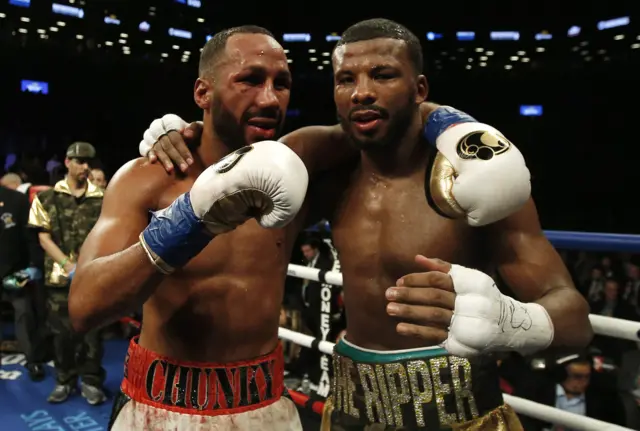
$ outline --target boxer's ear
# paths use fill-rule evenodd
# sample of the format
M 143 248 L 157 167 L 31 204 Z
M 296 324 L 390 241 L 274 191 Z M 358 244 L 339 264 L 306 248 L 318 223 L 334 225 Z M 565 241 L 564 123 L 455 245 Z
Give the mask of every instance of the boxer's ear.
M 202 109 L 209 109 L 211 105 L 213 89 L 213 82 L 202 78 L 198 78 L 195 83 L 194 90 L 194 99 L 197 105 Z
M 419 104 L 425 102 L 427 99 L 429 88 L 427 80 L 424 75 L 418 75 L 416 81 L 416 103 Z

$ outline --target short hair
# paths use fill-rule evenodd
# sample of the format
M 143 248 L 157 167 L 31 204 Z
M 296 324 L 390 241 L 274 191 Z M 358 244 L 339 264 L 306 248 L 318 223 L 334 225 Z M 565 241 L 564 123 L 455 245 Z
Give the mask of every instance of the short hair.
M 22 184 L 22 180 L 21 178 L 18 174 L 12 173 L 6 173 L 0 180 L 0 185 L 6 186 L 12 184 L 18 185 Z
M 404 41 L 407 46 L 410 60 L 416 72 L 419 74 L 423 72 L 423 58 L 422 47 L 417 36 L 404 26 L 391 20 L 380 18 L 362 21 L 357 23 L 345 30 L 335 48 L 351 43 L 370 40 L 378 38 L 388 38 Z
M 200 55 L 199 70 L 199 75 L 203 76 L 211 73 L 215 66 L 221 58 L 225 50 L 228 39 L 232 36 L 238 34 L 263 34 L 275 39 L 274 35 L 268 30 L 262 27 L 251 25 L 245 25 L 227 29 L 217 33 L 206 43 Z

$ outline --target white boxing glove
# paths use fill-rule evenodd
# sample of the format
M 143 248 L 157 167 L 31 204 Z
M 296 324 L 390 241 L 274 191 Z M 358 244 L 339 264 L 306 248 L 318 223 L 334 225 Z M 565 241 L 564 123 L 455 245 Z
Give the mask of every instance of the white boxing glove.
M 465 218 L 470 226 L 483 226 L 505 218 L 520 209 L 527 201 L 531 195 L 530 173 L 521 152 L 497 130 L 491 126 L 477 122 L 467 114 L 450 107 L 443 106 L 431 113 L 425 128 L 425 136 L 440 151 L 433 165 L 430 182 L 430 195 L 437 209 L 445 215 L 452 218 Z
M 515 351 L 525 355 L 546 349 L 553 341 L 554 329 L 551 319 L 544 307 L 535 303 L 522 303 L 501 293 L 492 278 L 483 272 L 453 264 L 448 274 L 452 277 L 456 295 L 455 304 L 448 337 L 441 345 L 453 356 L 470 357 L 492 352 Z
M 308 173 L 302 160 L 287 145 L 274 141 L 263 141 L 241 148 L 225 157 L 201 173 L 189 192 L 178 197 L 169 207 L 154 213 L 149 224 L 140 236 L 140 242 L 153 264 L 162 272 L 167 274 L 184 265 L 207 245 L 213 236 L 233 230 L 250 218 L 256 218 L 261 226 L 267 228 L 282 228 L 294 219 L 304 201 L 308 183 Z
M 189 125 L 178 116 L 174 114 L 167 114 L 160 118 L 153 121 L 143 135 L 143 139 L 139 145 L 139 152 L 142 157 L 146 157 L 148 153 L 160 138 L 171 131 L 177 131 L 185 128 Z

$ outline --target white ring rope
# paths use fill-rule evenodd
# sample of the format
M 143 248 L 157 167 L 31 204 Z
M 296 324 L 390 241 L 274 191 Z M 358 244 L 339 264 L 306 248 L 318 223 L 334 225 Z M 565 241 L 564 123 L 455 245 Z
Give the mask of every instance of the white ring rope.
M 617 338 L 629 340 L 636 342 L 640 341 L 639 335 L 640 333 L 640 322 L 621 319 L 591 314 L 589 317 L 594 331 L 597 334 Z M 292 264 L 288 264 L 287 274 L 292 277 L 323 282 L 338 286 L 342 286 L 342 274 L 335 272 L 325 272 L 318 269 Z M 321 271 L 325 280 L 321 280 Z
M 600 431 L 633 430 L 602 421 L 568 412 L 508 394 L 503 394 L 505 401 L 518 413 L 568 428 L 589 431 Z M 638 341 L 638 336 L 640 329 L 640 322 L 626 320 L 596 315 L 590 315 L 590 320 L 595 333 L 612 337 Z M 326 283 L 342 287 L 342 274 L 337 272 L 330 272 L 294 264 L 288 264 L 287 274 L 293 277 Z M 316 348 L 321 352 L 332 355 L 334 343 L 326 341 L 318 341 L 313 337 L 284 328 L 279 327 L 279 337 L 305 347 L 311 348 L 315 342 L 319 343 Z
M 633 431 L 633 430 L 584 416 L 581 416 L 528 400 L 506 394 L 503 394 L 505 402 L 507 403 L 518 413 L 529 416 L 567 428 L 588 431 Z M 317 341 L 314 337 L 280 327 L 279 330 L 279 338 L 290 341 L 304 347 L 311 348 L 315 341 L 318 343 L 316 349 L 323 353 L 332 355 L 334 343 L 326 341 Z

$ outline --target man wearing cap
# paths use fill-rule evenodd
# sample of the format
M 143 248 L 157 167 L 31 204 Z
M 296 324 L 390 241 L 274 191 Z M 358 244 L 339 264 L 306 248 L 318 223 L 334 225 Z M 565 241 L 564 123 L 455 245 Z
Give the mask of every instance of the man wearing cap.
M 80 248 L 99 217 L 103 199 L 103 191 L 89 181 L 90 163 L 95 157 L 95 149 L 91 144 L 84 142 L 76 142 L 69 147 L 66 153 L 65 164 L 67 171 L 65 178 L 57 182 L 53 188 L 38 193 L 32 201 L 28 224 L 39 229 L 39 241 L 45 252 L 44 278 L 48 293 L 48 323 L 54 336 L 54 361 L 56 372 L 56 386 L 48 398 L 49 402 L 56 403 L 63 402 L 77 389 L 77 377 L 81 377 L 81 394 L 90 404 L 95 405 L 104 402 L 106 398 L 102 389 L 105 373 L 101 365 L 103 348 L 99 330 L 92 331 L 82 336 L 75 334 L 70 325 L 68 311 L 68 300 L 70 281 L 69 274 L 74 270 Z

